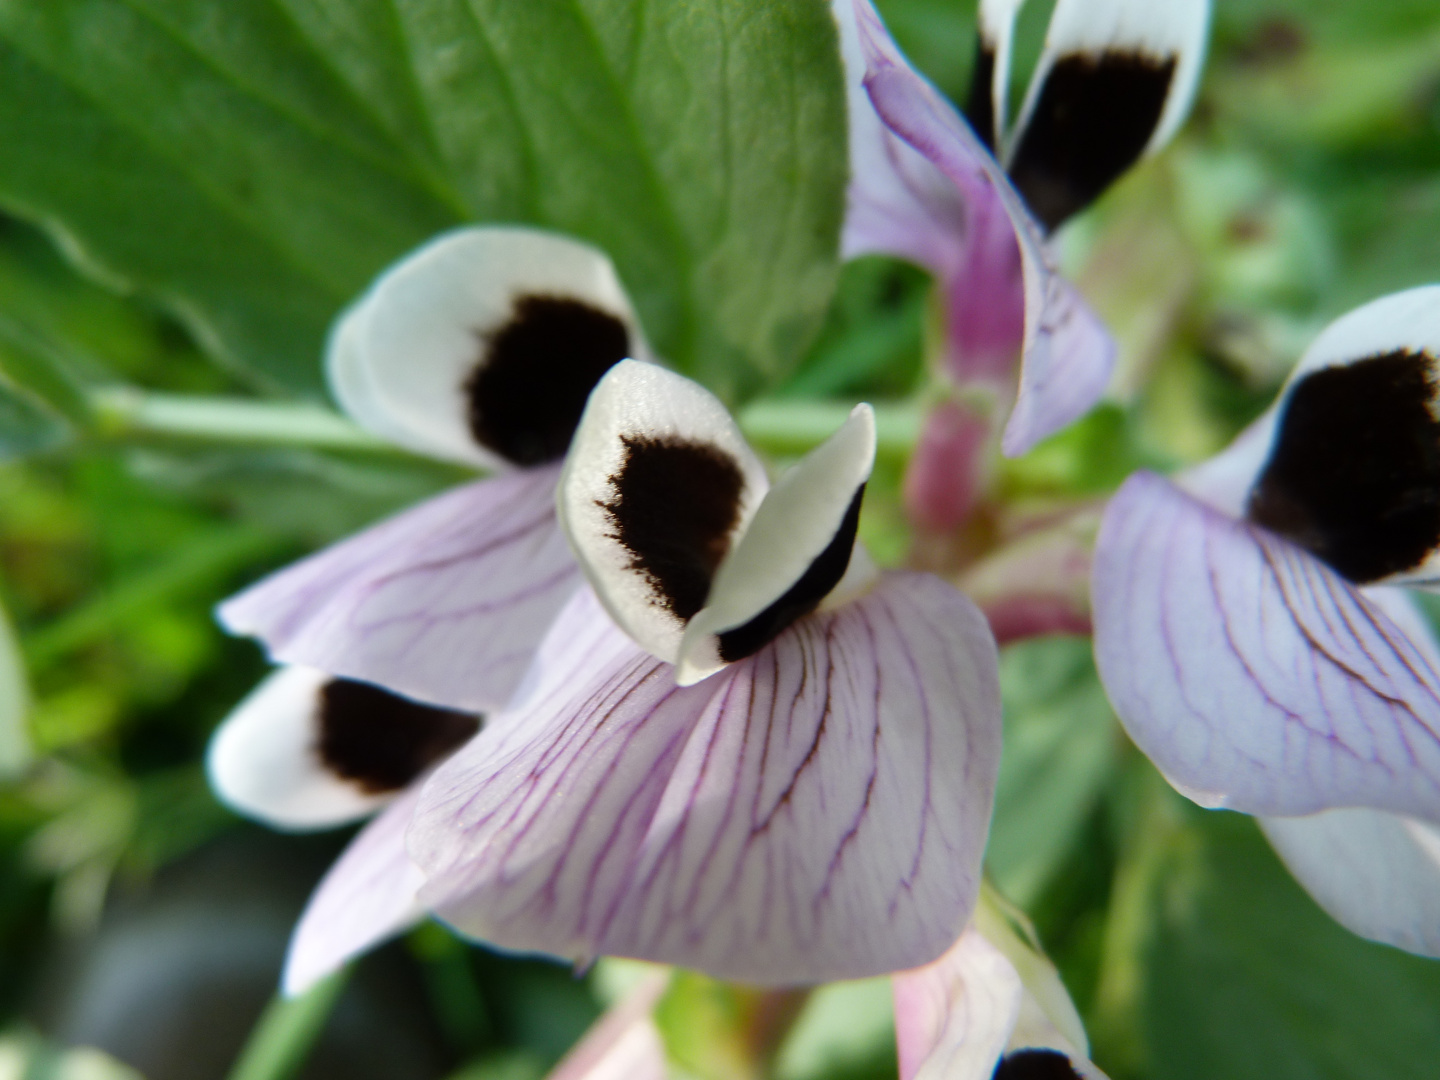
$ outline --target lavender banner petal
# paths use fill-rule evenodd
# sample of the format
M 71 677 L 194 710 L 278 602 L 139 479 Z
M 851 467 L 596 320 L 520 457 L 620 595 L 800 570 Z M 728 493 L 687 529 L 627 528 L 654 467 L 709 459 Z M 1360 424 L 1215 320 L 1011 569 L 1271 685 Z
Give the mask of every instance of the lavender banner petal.
M 462 929 L 508 948 L 548 951 L 583 961 L 603 952 L 674 963 L 749 983 L 786 984 L 866 976 L 926 962 L 953 942 L 973 906 L 998 757 L 998 696 L 994 642 L 977 610 L 957 592 L 929 575 L 891 574 L 865 597 L 828 614 L 806 617 L 761 652 L 689 688 L 675 687 L 672 669 L 650 658 L 599 619 L 594 600 L 577 598 L 541 651 L 536 685 L 519 711 L 505 714 L 436 774 L 427 789 L 412 836 L 412 852 L 431 878 L 424 898 Z
M 354 957 L 419 921 L 425 911 L 415 899 L 423 878 L 405 851 L 405 833 L 421 792 L 416 783 L 358 833 L 318 885 L 292 935 L 282 980 L 285 994 L 298 995 Z
M 368 681 L 421 700 L 453 708 L 485 712 L 505 704 L 554 616 L 582 581 L 555 516 L 553 494 L 559 468 L 532 469 L 475 482 L 432 499 L 279 572 L 222 604 L 218 616 L 232 632 L 260 637 L 275 660 L 309 665 L 339 676 Z
M 1289 817 L 1341 806 L 1364 806 L 1440 821 L 1440 677 L 1426 649 L 1372 601 L 1308 553 L 1271 533 L 1218 513 L 1154 474 L 1139 473 L 1126 482 L 1108 506 L 1097 542 L 1093 583 L 1096 657 L 1106 689 L 1130 735 L 1180 789 L 1201 804 Z
M 995 161 L 947 100 L 903 59 L 868 0 L 854 0 L 854 14 L 866 67 L 864 88 L 883 123 L 954 182 L 963 203 L 984 206 L 998 198 L 1016 233 L 1022 265 L 1025 303 L 1023 351 L 1018 396 L 1004 435 L 1003 448 L 1007 455 L 1018 455 L 1089 410 L 1104 392 L 1114 361 L 1115 345 L 1098 318 L 1056 270 L 1038 226 Z
M 1260 818 L 1260 825 L 1290 871 L 1332 917 L 1357 935 L 1429 957 L 1440 958 L 1440 828 L 1408 818 L 1369 809 L 1338 809 L 1296 818 Z

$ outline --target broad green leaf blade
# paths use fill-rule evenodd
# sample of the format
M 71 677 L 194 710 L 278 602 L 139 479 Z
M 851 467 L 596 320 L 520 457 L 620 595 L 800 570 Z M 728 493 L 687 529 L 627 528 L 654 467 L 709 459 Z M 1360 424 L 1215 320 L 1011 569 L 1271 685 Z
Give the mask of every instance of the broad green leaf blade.
M 1172 838 L 1156 871 L 1150 911 L 1154 923 L 1143 961 L 1145 985 L 1142 1012 L 1151 1076 L 1163 1080 L 1417 1080 L 1435 1076 L 1440 1010 L 1440 964 L 1359 939 L 1330 920 L 1290 878 L 1251 820 L 1235 814 L 1194 812 L 1194 823 Z
M 381 268 L 437 231 L 465 220 L 531 222 L 586 237 L 614 256 L 656 345 L 677 365 L 733 399 L 777 379 L 799 359 L 833 287 L 845 172 L 843 93 L 834 31 L 824 1 L 680 0 L 241 0 L 220 4 L 189 0 L 0 0 L 0 206 L 45 225 L 89 271 L 158 298 L 185 319 L 216 356 L 277 383 L 313 393 L 319 386 L 318 357 L 327 323 Z

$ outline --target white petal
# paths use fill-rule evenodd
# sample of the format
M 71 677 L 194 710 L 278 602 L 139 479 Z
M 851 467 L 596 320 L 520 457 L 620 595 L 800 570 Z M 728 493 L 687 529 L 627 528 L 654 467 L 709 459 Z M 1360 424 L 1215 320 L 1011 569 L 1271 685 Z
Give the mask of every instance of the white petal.
M 1052 228 L 1088 203 L 1141 156 L 1164 145 L 1183 122 L 1193 102 L 1203 61 L 1210 13 L 1210 0 L 1058 0 L 1020 118 L 1003 155 L 1008 170 L 1038 216 Z
M 843 427 L 783 475 L 766 495 L 748 528 L 718 568 L 706 605 L 687 625 L 680 653 L 676 679 L 686 686 L 719 670 L 726 663 L 756 650 L 722 656 L 722 635 L 747 625 L 786 598 L 798 614 L 812 609 L 839 583 L 849 566 L 861 493 L 873 467 L 876 441 L 873 408 L 857 405 Z M 799 597 L 791 594 L 825 553 L 830 573 Z M 765 644 L 798 615 L 788 612 L 773 632 L 761 631 L 759 645 Z M 839 542 L 845 550 L 830 551 Z
M 1084 1080 L 1104 1080 L 1104 1074 L 1086 1059 L 1084 1046 L 1077 1047 L 1050 1021 L 1013 962 L 1008 950 L 1003 950 L 972 925 L 943 957 L 926 967 L 897 974 L 893 980 L 901 1080 L 990 1080 L 995 1076 L 1061 1076 L 1063 1066 Z M 1036 1068 L 1033 1061 L 1053 1058 L 1057 1062 L 1048 1069 Z M 1002 1056 L 1011 1071 L 997 1072 Z M 1020 1067 L 1024 1061 L 1032 1062 L 1030 1071 Z
M 206 757 L 210 783 L 220 799 L 234 810 L 282 829 L 326 828 L 363 817 L 392 799 L 393 793 L 369 793 L 326 768 L 316 751 L 319 723 L 320 695 L 331 676 L 310 668 L 297 666 L 280 668 L 261 682 L 224 720 L 213 737 Z
M 342 318 L 331 334 L 327 363 L 333 393 L 351 416 L 372 431 L 420 453 L 486 467 L 504 466 L 509 460 L 499 448 L 482 446 L 470 428 L 467 383 L 484 356 L 487 336 L 511 322 L 523 297 L 573 299 L 619 320 L 627 331 L 632 357 L 649 357 L 637 320 L 609 259 L 590 245 L 530 227 L 486 226 L 458 229 L 440 236 L 387 270 Z
M 989 51 L 993 57 L 993 67 L 990 90 L 995 130 L 988 135 L 997 149 L 1004 146 L 1008 132 L 1008 107 L 1010 71 L 1012 61 L 1015 21 L 1026 0 L 981 0 L 977 13 L 977 22 L 981 48 Z
M 998 199 L 1014 227 L 1020 250 L 1025 301 L 1021 368 L 1017 400 L 1004 432 L 1002 450 L 1015 457 L 1089 410 L 1104 392 L 1114 361 L 1114 343 L 1099 320 L 1054 265 L 1038 226 L 997 164 L 949 103 L 904 61 L 868 0 L 855 0 L 856 29 L 866 65 L 865 89 L 888 130 L 919 152 L 956 186 L 965 205 L 988 205 Z M 956 273 L 956 262 L 931 269 L 940 274 Z M 930 227 L 939 233 L 944 224 L 937 221 Z M 871 250 L 886 250 L 879 242 Z
M 664 1043 L 652 1013 L 669 983 L 669 973 L 662 969 L 648 975 L 618 1003 L 607 1010 L 596 1023 L 556 1067 L 546 1080 L 667 1080 L 668 1072 Z
M 385 804 L 422 772 L 476 733 L 479 718 L 419 704 L 369 684 L 335 679 L 311 668 L 296 666 L 275 671 L 238 705 L 216 732 L 207 757 L 212 785 L 222 800 L 241 812 L 284 829 L 322 828 L 354 820 Z
M 1020 978 L 1008 960 L 977 931 L 970 927 L 944 956 L 926 967 L 897 974 L 893 980 L 901 1080 L 990 1080 L 1019 1015 L 1022 992 Z
M 1260 825 L 1294 876 L 1332 917 L 1357 935 L 1426 956 L 1440 958 L 1440 828 L 1394 814 L 1364 809 L 1339 809 L 1305 817 L 1260 819 Z
M 1093 583 L 1096 658 L 1105 688 L 1131 736 L 1181 790 L 1201 803 L 1268 815 L 1302 815 L 1337 806 L 1365 806 L 1440 821 L 1440 678 L 1428 651 L 1372 601 L 1308 553 L 1261 528 L 1223 516 L 1153 474 L 1139 473 L 1126 482 L 1107 508 L 1097 542 Z
M 1354 309 L 1328 325 L 1309 346 L 1287 380 L 1275 403 L 1219 454 L 1176 478 L 1183 488 L 1229 516 L 1242 517 L 1250 491 L 1270 457 L 1282 413 L 1291 391 L 1308 376 L 1323 369 L 1353 365 L 1358 361 L 1398 351 L 1425 351 L 1440 358 L 1440 285 L 1429 285 L 1391 294 Z
M 222 604 L 217 615 L 230 632 L 258 636 L 276 661 L 307 664 L 341 676 L 376 683 L 417 699 L 481 713 L 508 702 L 553 617 L 583 581 L 554 513 L 554 490 L 558 468 L 524 470 L 470 484 L 436 497 L 276 573 Z
M 686 623 L 704 604 L 716 567 L 755 513 L 769 485 L 763 468 L 721 402 L 696 382 L 653 365 L 626 361 L 613 367 L 592 393 L 562 476 L 557 497 L 562 522 L 579 563 L 612 617 L 646 650 L 670 663 L 676 659 Z
M 804 618 L 763 651 L 692 687 L 677 687 L 669 668 L 639 651 L 583 595 L 561 616 L 537 663 L 538 682 L 521 709 L 503 716 L 434 774 L 411 832 L 411 852 L 429 876 L 422 898 L 463 930 L 507 948 L 551 952 L 583 962 L 602 953 L 675 963 L 747 983 L 792 984 L 883 973 L 936 957 L 958 935 L 974 901 L 998 755 L 998 693 L 993 642 L 978 612 L 960 594 L 929 575 L 891 574 L 864 597 L 834 612 Z
M 358 833 L 318 885 L 292 935 L 281 984 L 285 995 L 299 995 L 351 959 L 418 922 L 425 912 L 415 898 L 424 878 L 406 854 L 404 837 L 421 790 L 417 783 Z
M 1403 350 L 1428 351 L 1432 356 L 1440 357 L 1440 284 L 1431 284 L 1387 295 L 1354 309 L 1328 325 L 1308 348 L 1287 382 L 1287 390 L 1307 375 L 1324 368 L 1351 364 L 1359 360 L 1390 352 Z

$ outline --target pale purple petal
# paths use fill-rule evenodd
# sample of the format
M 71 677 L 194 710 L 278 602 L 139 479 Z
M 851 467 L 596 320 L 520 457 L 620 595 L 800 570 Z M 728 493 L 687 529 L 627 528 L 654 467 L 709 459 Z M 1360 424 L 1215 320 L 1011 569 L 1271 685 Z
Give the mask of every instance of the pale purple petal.
M 1364 806 L 1440 821 L 1440 676 L 1426 652 L 1382 608 L 1301 548 L 1247 523 L 1222 515 L 1151 473 L 1138 473 L 1126 483 L 1108 505 L 1097 542 L 1093 585 L 1096 657 L 1106 689 L 1130 735 L 1180 789 L 1200 803 L 1260 814 L 1294 816 L 1340 806 Z
M 538 679 L 519 710 L 505 714 L 431 779 L 412 833 L 411 851 L 430 877 L 424 898 L 463 930 L 508 948 L 547 951 L 582 961 L 603 953 L 676 963 L 749 983 L 792 984 L 881 973 L 928 961 L 955 940 L 974 902 L 998 755 L 998 695 L 993 641 L 977 610 L 956 591 L 928 575 L 890 574 L 866 596 L 830 613 L 803 618 L 764 650 L 689 688 L 676 687 L 671 668 L 646 655 L 600 618 L 595 600 L 583 596 L 560 617 L 537 662 Z
M 954 184 L 967 213 L 976 217 L 977 249 L 989 256 L 972 271 L 978 306 L 1001 305 L 1009 301 L 993 292 L 1005 278 L 1003 262 L 992 262 L 1007 243 L 992 204 L 998 199 L 1018 242 L 1024 290 L 1023 352 L 1018 396 L 1004 436 L 1003 452 L 1016 456 L 1086 412 L 1104 392 L 1114 360 L 1114 344 L 1098 318 L 1056 270 L 1041 231 L 995 161 L 953 107 L 900 54 L 868 0 L 855 0 L 854 13 L 866 69 L 864 89 L 885 126 L 931 163 Z M 947 282 L 959 267 L 958 261 L 944 277 Z
M 479 481 L 440 495 L 279 572 L 222 604 L 218 616 L 230 631 L 259 637 L 275 660 L 309 665 L 339 676 L 376 683 L 422 701 L 473 711 L 495 710 L 508 700 L 555 614 L 582 581 L 557 521 L 553 495 L 559 467 L 546 467 Z
M 1440 958 L 1440 828 L 1408 818 L 1370 809 L 1338 809 L 1296 818 L 1260 818 L 1260 825 L 1294 876 L 1333 918 L 1357 935 L 1426 956 Z
M 420 794 L 420 784 L 414 784 L 357 834 L 317 887 L 292 935 L 282 980 L 285 994 L 298 995 L 353 958 L 416 923 L 425 913 L 415 898 L 424 878 L 406 853 L 404 836 Z
M 669 982 L 669 971 L 661 969 L 649 974 L 619 1002 L 607 1010 L 596 1023 L 550 1074 L 547 1080 L 667 1080 L 668 1072 L 663 1039 L 652 1015 Z

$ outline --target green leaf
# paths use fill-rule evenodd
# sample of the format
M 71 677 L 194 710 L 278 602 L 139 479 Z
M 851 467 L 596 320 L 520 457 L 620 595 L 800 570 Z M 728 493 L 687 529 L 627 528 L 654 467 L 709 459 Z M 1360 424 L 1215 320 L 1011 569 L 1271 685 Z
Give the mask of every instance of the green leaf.
M 328 321 L 384 266 L 440 230 L 466 220 L 531 222 L 582 236 L 614 256 L 655 344 L 679 367 L 735 398 L 781 377 L 798 359 L 820 318 L 833 283 L 846 172 L 843 92 L 834 28 L 823 0 L 718 0 L 702 5 L 683 0 L 234 0 L 221 5 L 199 0 L 0 0 L 0 206 L 45 226 L 90 273 L 158 299 L 183 319 L 207 348 L 232 365 L 301 391 L 319 391 L 318 357 Z
M 0 376 L 0 461 L 52 449 L 68 441 L 72 431 L 64 419 L 39 400 Z M 0 348 L 0 362 L 4 361 L 5 353 Z
M 994 816 L 987 852 L 987 869 L 1006 896 L 1024 908 L 1032 905 L 1080 838 L 1084 824 L 1098 802 L 1114 772 L 1117 756 L 1117 727 L 1094 667 L 1088 638 L 1052 637 L 1016 643 L 1002 652 L 1000 675 L 1005 714 L 1004 743 Z
M 1290 877 L 1250 819 L 1233 814 L 1192 811 L 1187 825 L 1167 842 L 1154 871 L 1150 917 L 1154 920 L 1143 959 L 1142 1021 L 1152 1077 L 1159 1080 L 1419 1080 L 1435 1076 L 1437 1019 L 1440 1015 L 1440 964 L 1359 939 L 1330 920 Z
M 32 754 L 27 723 L 31 700 L 25 668 L 9 618 L 4 611 L 0 609 L 0 781 L 15 777 L 29 764 Z

